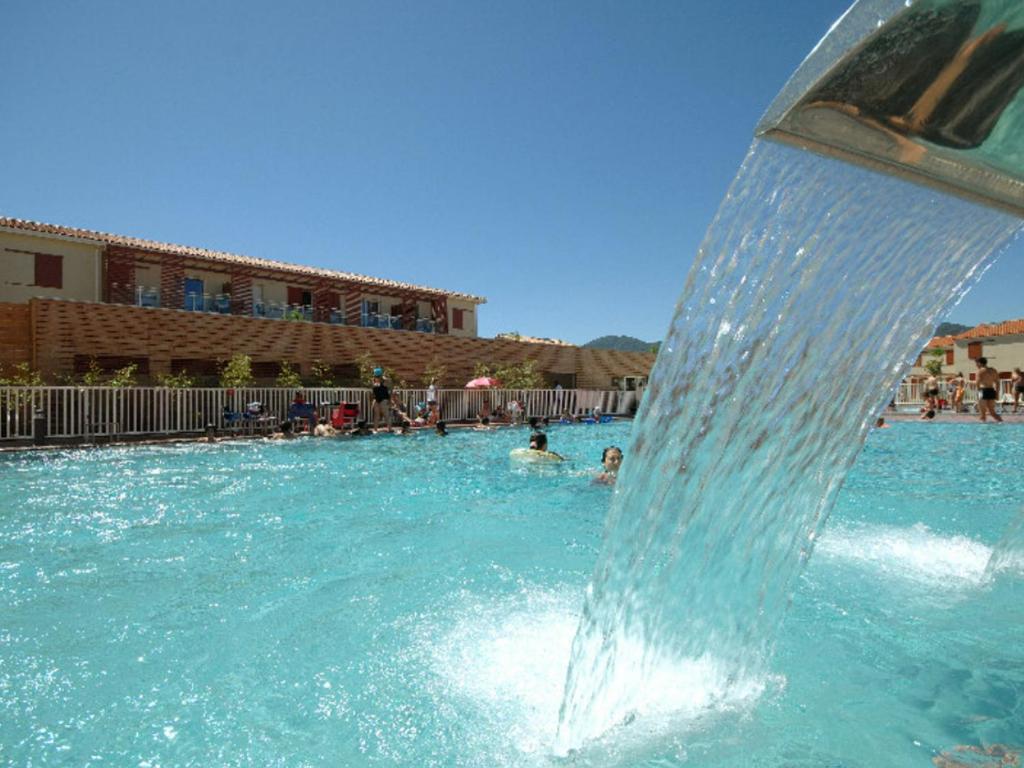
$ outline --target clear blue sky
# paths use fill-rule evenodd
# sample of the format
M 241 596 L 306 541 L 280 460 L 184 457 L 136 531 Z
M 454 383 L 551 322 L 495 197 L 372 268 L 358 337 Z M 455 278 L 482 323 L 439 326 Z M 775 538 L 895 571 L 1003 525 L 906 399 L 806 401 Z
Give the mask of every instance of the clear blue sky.
M 7 0 L 0 29 L 0 143 L 4 148 L 0 187 L 1 214 L 335 268 L 484 295 L 480 328 L 483 335 L 509 330 L 582 342 L 610 332 L 661 339 L 697 246 L 747 148 L 757 119 L 792 71 L 846 6 L 845 0 L 610 2 L 242 2 L 48 2 Z M 967 323 L 1024 316 L 1024 261 L 1019 243 L 951 316 Z

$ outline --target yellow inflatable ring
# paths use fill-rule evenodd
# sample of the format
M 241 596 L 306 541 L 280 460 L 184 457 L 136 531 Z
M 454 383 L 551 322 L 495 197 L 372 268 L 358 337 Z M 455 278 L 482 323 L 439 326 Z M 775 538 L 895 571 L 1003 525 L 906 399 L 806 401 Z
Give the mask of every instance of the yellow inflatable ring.
M 515 448 L 510 451 L 510 458 L 514 460 L 528 462 L 559 462 L 565 460 L 560 455 L 547 451 L 543 451 L 527 448 Z

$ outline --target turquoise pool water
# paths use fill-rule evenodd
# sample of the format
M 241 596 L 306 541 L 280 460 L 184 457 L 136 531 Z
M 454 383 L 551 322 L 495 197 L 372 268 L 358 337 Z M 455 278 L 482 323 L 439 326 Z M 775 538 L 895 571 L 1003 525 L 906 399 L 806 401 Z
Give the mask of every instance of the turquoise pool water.
M 1024 506 L 1024 428 L 902 423 L 871 435 L 794 596 L 770 675 L 741 696 L 722 701 L 699 671 L 666 670 L 666 696 L 685 703 L 681 712 L 644 714 L 570 759 L 550 756 L 571 642 L 612 490 L 591 483 L 603 445 L 627 445 L 629 424 L 554 427 L 550 446 L 574 460 L 558 467 L 512 467 L 507 451 L 527 441 L 525 429 L 341 441 L 247 442 L 12 454 L 0 457 L 0 765 L 7 766 L 547 766 L 930 766 L 934 756 L 957 745 L 1024 744 L 1024 584 L 1013 570 L 990 577 L 984 573 L 992 548 Z

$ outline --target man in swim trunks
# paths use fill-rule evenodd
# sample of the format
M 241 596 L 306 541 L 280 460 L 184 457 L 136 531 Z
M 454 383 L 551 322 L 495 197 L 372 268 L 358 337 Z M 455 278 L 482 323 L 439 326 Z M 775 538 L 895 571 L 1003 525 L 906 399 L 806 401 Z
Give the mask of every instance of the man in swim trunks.
M 998 396 L 999 378 L 998 371 L 988 366 L 986 357 L 980 357 L 975 360 L 978 369 L 977 380 L 979 391 L 979 397 L 978 404 L 980 420 L 985 423 L 987 415 L 991 415 L 997 422 L 1003 422 L 1001 416 L 996 413 L 995 407 Z

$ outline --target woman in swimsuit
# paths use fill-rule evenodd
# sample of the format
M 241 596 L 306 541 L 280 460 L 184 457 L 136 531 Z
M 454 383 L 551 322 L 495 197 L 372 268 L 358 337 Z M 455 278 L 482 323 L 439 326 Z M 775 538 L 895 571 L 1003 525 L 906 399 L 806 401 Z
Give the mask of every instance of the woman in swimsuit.
M 1017 413 L 1021 399 L 1024 398 L 1024 374 L 1019 367 L 1014 367 L 1011 382 L 1014 397 L 1013 402 L 1013 413 Z
M 953 380 L 953 407 L 954 413 L 960 413 L 963 409 L 963 402 L 966 384 L 962 373 L 958 373 L 957 377 Z
M 391 428 L 391 400 L 390 391 L 382 377 L 376 376 L 373 379 L 373 385 L 372 392 L 374 400 L 372 411 L 372 416 L 374 429 L 378 428 L 380 418 L 384 417 L 389 432 Z

